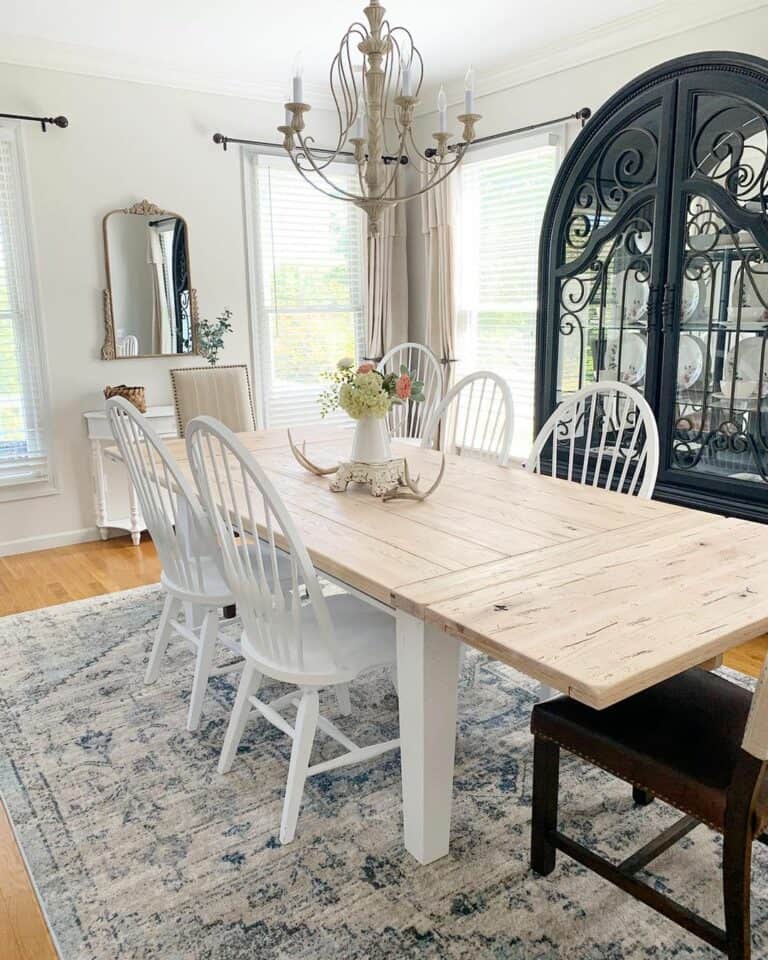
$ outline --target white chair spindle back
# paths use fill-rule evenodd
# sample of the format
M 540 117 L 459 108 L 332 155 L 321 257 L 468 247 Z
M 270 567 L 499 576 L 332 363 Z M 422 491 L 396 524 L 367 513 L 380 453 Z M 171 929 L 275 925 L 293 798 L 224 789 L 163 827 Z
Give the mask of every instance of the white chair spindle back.
M 188 423 L 185 436 L 190 463 L 201 500 L 215 531 L 223 573 L 244 624 L 243 648 L 268 674 L 290 682 L 306 683 L 309 666 L 305 663 L 302 633 L 302 604 L 300 584 L 305 586 L 322 640 L 323 658 L 313 660 L 311 671 L 318 676 L 336 675 L 344 669 L 337 660 L 330 614 L 313 566 L 291 517 L 273 484 L 240 440 L 223 424 L 209 417 L 198 417 Z M 278 576 L 278 549 L 289 561 L 291 570 L 290 587 Z M 259 536 L 262 549 L 246 549 L 258 543 Z
M 108 420 L 137 496 L 145 522 L 161 561 L 164 577 L 176 590 L 195 595 L 205 594 L 204 574 L 213 562 L 212 540 L 198 501 L 190 485 L 168 453 L 165 445 L 135 406 L 123 398 L 113 397 L 106 402 Z
M 512 441 L 514 425 L 514 408 L 512 394 L 508 384 L 501 376 L 489 371 L 478 371 L 467 376 L 454 385 L 434 412 L 425 432 L 423 446 L 433 447 L 440 429 L 440 448 L 447 452 L 496 460 L 501 466 L 507 462 Z
M 540 431 L 532 447 L 526 466 L 531 472 L 544 472 L 578 482 L 648 499 L 652 496 L 657 476 L 659 457 L 658 429 L 652 410 L 643 396 L 633 388 L 619 382 L 602 381 L 590 385 L 563 401 L 552 414 Z
M 385 354 L 378 366 L 379 372 L 400 374 L 402 367 L 406 367 L 413 375 L 414 379 L 422 381 L 424 385 L 424 401 L 417 403 L 408 402 L 393 406 L 386 418 L 390 436 L 397 438 L 412 438 L 421 439 L 431 416 L 442 398 L 444 386 L 443 372 L 439 360 L 432 350 L 420 343 L 407 342 L 393 348 Z

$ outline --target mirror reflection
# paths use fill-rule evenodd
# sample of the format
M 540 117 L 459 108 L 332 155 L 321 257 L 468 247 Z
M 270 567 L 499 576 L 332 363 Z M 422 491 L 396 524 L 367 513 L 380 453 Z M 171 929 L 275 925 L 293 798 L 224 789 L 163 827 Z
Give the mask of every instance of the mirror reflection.
M 105 359 L 144 356 L 173 355 L 195 352 L 195 293 L 190 282 L 187 224 L 179 215 L 144 201 L 134 207 L 113 211 L 105 216 L 103 224 L 108 288 L 105 292 L 105 314 L 106 336 L 102 354 Z

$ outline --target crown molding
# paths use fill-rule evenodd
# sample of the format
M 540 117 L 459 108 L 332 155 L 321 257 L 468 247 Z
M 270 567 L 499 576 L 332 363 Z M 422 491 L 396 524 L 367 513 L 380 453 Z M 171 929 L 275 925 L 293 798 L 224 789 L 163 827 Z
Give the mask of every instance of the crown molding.
M 597 26 L 579 34 L 573 34 L 561 41 L 522 54 L 515 65 L 478 78 L 476 94 L 478 98 L 506 90 L 638 47 L 767 6 L 764 0 L 732 0 L 727 7 L 719 0 L 670 0 Z M 457 80 L 444 85 L 450 106 L 463 103 L 463 83 Z M 422 104 L 427 99 L 433 101 L 439 86 L 430 86 L 422 91 Z M 435 108 L 421 108 L 416 115 L 422 116 L 435 112 Z
M 130 54 L 108 51 L 83 45 L 63 43 L 29 36 L 15 35 L 0 32 L 0 63 L 64 72 L 77 75 L 140 83 L 209 94 L 231 96 L 283 105 L 288 98 L 287 85 L 241 73 L 223 73 Z M 315 109 L 334 109 L 333 100 L 326 88 L 305 82 L 305 96 Z

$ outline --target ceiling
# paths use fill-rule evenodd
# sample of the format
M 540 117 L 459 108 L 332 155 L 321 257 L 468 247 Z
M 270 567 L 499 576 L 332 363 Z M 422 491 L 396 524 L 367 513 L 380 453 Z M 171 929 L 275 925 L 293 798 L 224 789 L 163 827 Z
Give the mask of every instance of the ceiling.
M 83 72 L 186 85 L 184 78 L 196 78 L 190 87 L 225 88 L 271 99 L 287 95 L 292 62 L 298 50 L 302 50 L 307 93 L 324 90 L 329 62 L 349 22 L 362 18 L 363 0 L 295 0 L 281 3 L 262 0 L 222 0 L 193 3 L 185 0 L 21 0 L 4 0 L 0 39 L 0 59 Z M 601 33 L 603 27 L 623 20 L 625 28 L 680 5 L 681 0 L 612 0 L 610 6 L 602 0 L 539 0 L 534 4 L 496 0 L 392 0 L 386 5 L 393 23 L 408 26 L 426 61 L 425 83 L 431 87 L 458 80 L 471 62 L 476 69 L 481 90 L 484 77 L 534 57 L 538 58 Z

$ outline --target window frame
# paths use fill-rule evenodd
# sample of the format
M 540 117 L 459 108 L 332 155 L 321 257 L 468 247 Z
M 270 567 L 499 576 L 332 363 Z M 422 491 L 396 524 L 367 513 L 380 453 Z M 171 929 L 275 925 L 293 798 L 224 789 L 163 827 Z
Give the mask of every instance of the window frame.
M 553 180 L 562 164 L 566 150 L 567 126 L 561 122 L 543 132 L 518 134 L 502 141 L 474 147 L 467 153 L 458 172 L 457 194 L 455 204 L 458 230 L 461 231 L 463 193 L 461 181 L 461 171 L 466 166 L 507 157 L 533 149 L 549 146 L 555 148 L 555 172 Z M 465 321 L 462 315 L 467 312 L 463 294 L 464 281 L 462 274 L 462 265 L 458 259 L 461 255 L 461 246 L 460 241 L 457 245 L 457 267 L 455 282 L 457 332 L 459 340 L 457 346 L 460 351 L 465 341 L 461 339 L 470 333 L 463 325 Z M 528 455 L 528 451 L 523 454 L 510 453 L 507 463 L 521 466 L 526 462 Z M 532 441 L 535 437 L 535 420 Z M 534 360 L 534 378 L 536 370 L 536 365 Z M 514 386 L 510 384 L 512 389 L 514 399 Z M 517 404 L 515 410 L 516 417 L 518 412 Z M 479 303 L 472 306 L 479 308 Z M 538 288 L 538 276 L 536 282 Z
M 256 186 L 257 166 L 260 157 L 276 158 L 288 168 L 292 167 L 291 160 L 278 148 L 243 146 L 241 148 L 241 169 L 245 215 L 246 249 L 247 301 L 249 318 L 250 362 L 253 373 L 255 410 L 257 429 L 268 429 L 267 416 L 269 397 L 267 379 L 263 373 L 270 358 L 264 356 L 261 326 L 265 321 L 261 292 L 264 287 L 258 199 Z M 361 217 L 360 231 L 361 297 L 362 336 L 355 335 L 355 347 L 360 342 L 365 349 L 367 314 L 366 248 L 365 218 Z M 300 175 L 296 172 L 297 186 L 302 183 Z M 329 368 L 335 362 L 330 359 Z
M 0 484 L 0 503 L 44 497 L 59 494 L 59 486 L 53 440 L 50 372 L 46 336 L 42 315 L 37 249 L 30 193 L 30 178 L 22 124 L 18 120 L 0 119 L 0 138 L 11 142 L 15 162 L 18 190 L 15 199 L 22 237 L 21 248 L 18 252 L 22 263 L 22 283 L 27 301 L 30 320 L 33 330 L 32 335 L 36 341 L 39 384 L 38 414 L 40 431 L 45 439 L 45 452 L 47 467 L 47 476 L 43 478 L 30 478 L 16 483 Z

